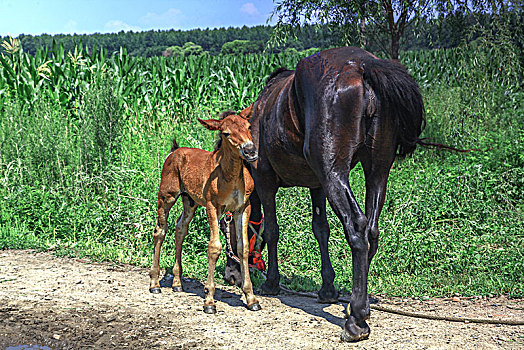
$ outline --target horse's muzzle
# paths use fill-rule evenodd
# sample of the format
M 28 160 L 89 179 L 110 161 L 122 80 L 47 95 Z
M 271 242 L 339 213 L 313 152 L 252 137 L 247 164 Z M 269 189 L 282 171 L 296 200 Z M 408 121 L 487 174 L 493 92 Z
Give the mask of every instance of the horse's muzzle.
M 248 162 L 253 162 L 257 160 L 258 158 L 258 152 L 253 142 L 250 141 L 243 144 L 242 145 L 240 150 L 241 152 L 242 157 Z

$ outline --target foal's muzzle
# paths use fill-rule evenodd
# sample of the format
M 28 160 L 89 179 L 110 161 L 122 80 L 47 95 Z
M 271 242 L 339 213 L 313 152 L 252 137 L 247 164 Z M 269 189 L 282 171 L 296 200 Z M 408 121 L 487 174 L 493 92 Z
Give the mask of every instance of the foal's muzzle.
M 241 147 L 240 151 L 242 156 L 245 160 L 249 162 L 253 162 L 257 160 L 258 158 L 258 153 L 256 147 L 253 142 L 249 141 L 241 145 Z

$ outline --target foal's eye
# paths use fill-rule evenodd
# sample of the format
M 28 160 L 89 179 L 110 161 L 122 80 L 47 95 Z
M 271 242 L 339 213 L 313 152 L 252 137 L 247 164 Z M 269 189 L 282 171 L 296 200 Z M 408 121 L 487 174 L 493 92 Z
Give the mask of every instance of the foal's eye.
M 230 135 L 230 133 L 223 132 L 222 134 L 226 137 L 229 137 Z

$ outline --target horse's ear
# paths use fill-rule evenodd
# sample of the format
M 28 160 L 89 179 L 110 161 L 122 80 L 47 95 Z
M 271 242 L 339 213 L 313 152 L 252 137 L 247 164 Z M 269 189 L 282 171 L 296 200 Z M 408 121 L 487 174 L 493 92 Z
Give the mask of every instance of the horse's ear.
M 222 122 L 222 121 L 214 119 L 205 120 L 199 119 L 197 120 L 205 127 L 210 130 L 220 130 L 220 129 Z
M 240 116 L 244 119 L 249 120 L 251 116 L 253 109 L 253 104 L 254 106 L 253 102 L 251 105 L 240 112 L 239 115 Z

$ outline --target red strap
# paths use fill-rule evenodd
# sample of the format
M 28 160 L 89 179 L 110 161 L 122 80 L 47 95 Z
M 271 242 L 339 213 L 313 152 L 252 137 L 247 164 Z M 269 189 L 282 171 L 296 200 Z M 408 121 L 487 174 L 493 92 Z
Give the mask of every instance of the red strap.
M 265 263 L 262 258 L 262 256 L 259 252 L 255 251 L 249 254 L 252 259 L 252 263 L 253 262 L 250 266 L 254 266 L 258 269 L 262 271 L 265 271 L 266 269 Z
M 263 221 L 263 216 L 262 219 L 258 222 L 250 221 L 248 222 L 254 225 L 261 225 Z
M 250 253 L 254 251 L 255 250 L 255 246 L 257 238 L 256 236 L 258 236 L 255 234 L 254 233 L 249 241 L 249 251 Z
M 250 267 L 255 267 L 261 271 L 266 271 L 266 266 L 260 251 L 255 251 L 255 247 L 257 239 L 257 235 L 255 232 L 249 240 L 249 255 L 252 260 L 252 264 L 249 264 Z M 263 217 L 259 222 L 250 221 L 248 222 L 254 225 L 261 225 L 263 222 Z M 228 218 L 234 215 L 230 212 L 226 212 L 225 214 Z

